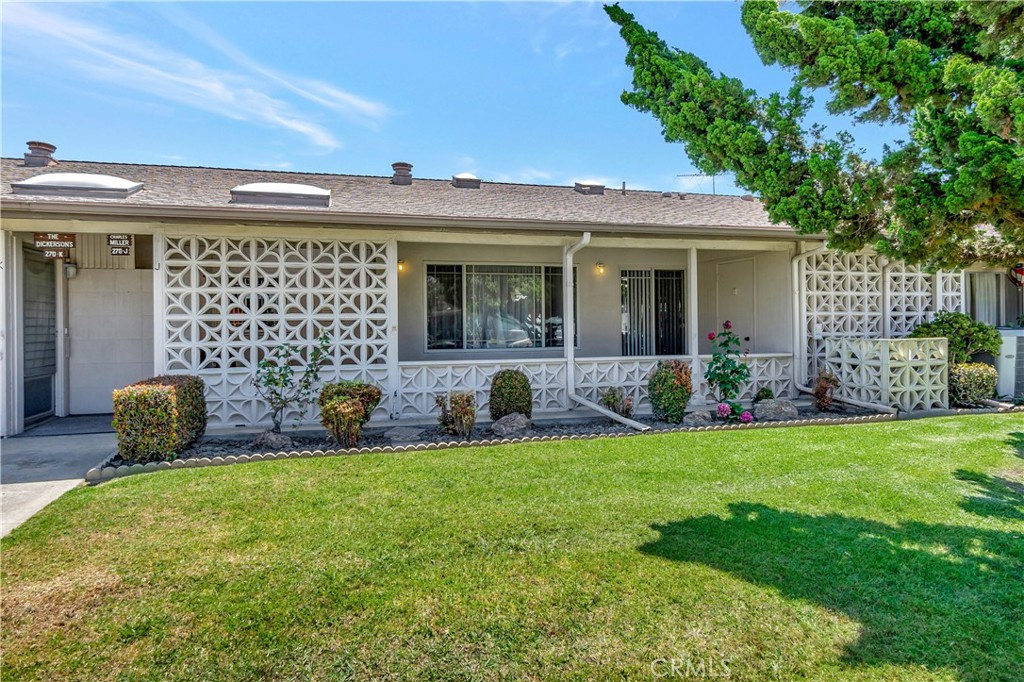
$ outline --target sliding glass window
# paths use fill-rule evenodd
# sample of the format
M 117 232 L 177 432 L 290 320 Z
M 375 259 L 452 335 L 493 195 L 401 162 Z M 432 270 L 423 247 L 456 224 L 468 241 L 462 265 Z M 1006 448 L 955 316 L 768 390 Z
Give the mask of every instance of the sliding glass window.
M 468 349 L 511 349 L 561 347 L 564 343 L 562 305 L 563 275 L 560 267 L 512 265 L 426 265 L 427 350 Z

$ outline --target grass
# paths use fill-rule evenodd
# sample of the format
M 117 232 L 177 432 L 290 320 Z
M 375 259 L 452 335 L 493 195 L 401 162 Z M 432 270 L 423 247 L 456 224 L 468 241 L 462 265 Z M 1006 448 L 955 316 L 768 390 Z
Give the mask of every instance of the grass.
M 246 680 L 279 679 L 650 679 L 671 676 L 671 658 L 680 673 L 730 674 L 732 680 L 1024 680 L 1024 417 L 988 415 L 862 425 L 682 434 L 408 454 L 284 461 L 140 475 L 69 493 L 2 541 L 3 679 Z

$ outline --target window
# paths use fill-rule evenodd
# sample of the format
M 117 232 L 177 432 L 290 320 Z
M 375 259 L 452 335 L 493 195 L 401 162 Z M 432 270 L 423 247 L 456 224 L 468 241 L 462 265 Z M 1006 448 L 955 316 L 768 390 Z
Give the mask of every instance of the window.
M 559 347 L 564 346 L 562 288 L 563 276 L 561 267 L 511 265 L 426 265 L 427 307 L 427 350 L 536 348 Z
M 1000 290 L 1002 286 L 1002 275 L 995 273 L 969 273 L 970 297 L 970 314 L 975 320 L 993 325 L 999 325 L 1001 321 L 1001 311 Z
M 627 356 L 644 355 L 678 355 L 684 353 L 683 271 L 637 269 L 621 271 L 621 318 L 622 354 Z

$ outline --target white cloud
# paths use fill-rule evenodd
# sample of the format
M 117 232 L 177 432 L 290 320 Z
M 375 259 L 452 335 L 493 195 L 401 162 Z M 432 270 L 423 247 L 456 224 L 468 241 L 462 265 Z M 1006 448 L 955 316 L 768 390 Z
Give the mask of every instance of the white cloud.
M 225 41 L 219 47 L 236 63 L 260 77 L 210 66 L 179 52 L 125 33 L 119 33 L 99 25 L 65 17 L 36 5 L 11 3 L 5 4 L 2 19 L 5 30 L 6 49 L 26 52 L 36 61 L 52 60 L 58 68 L 73 70 L 93 81 L 110 83 L 121 89 L 132 90 L 236 120 L 256 123 L 293 132 L 321 150 L 328 151 L 341 147 L 341 143 L 331 131 L 272 91 L 271 84 L 298 95 L 304 99 L 335 111 L 346 111 L 351 117 L 373 125 L 387 113 L 387 108 L 324 83 L 296 78 L 291 85 L 286 76 L 261 66 Z M 193 23 L 193 28 L 201 33 L 200 25 Z
M 489 175 L 493 182 L 508 183 L 543 184 L 547 184 L 551 182 L 555 174 L 549 171 L 544 170 L 531 167 L 527 167 L 511 172 L 497 172 Z

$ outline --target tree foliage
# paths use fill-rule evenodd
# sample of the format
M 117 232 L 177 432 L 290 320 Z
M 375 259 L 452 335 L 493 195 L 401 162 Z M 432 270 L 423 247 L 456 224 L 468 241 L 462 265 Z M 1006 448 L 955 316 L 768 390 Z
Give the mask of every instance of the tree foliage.
M 833 248 L 852 251 L 869 244 L 888 256 L 931 267 L 957 267 L 980 259 L 997 265 L 1024 261 L 1024 0 L 1001 2 L 944 2 L 800 1 L 800 12 L 784 11 L 773 1 L 755 0 L 743 4 L 742 21 L 765 65 L 777 64 L 795 72 L 791 90 L 763 97 L 734 78 L 715 73 L 695 54 L 672 48 L 616 4 L 604 7 L 628 46 L 626 64 L 633 69 L 633 89 L 622 94 L 622 102 L 659 119 L 666 141 L 682 143 L 689 158 L 704 173 L 734 172 L 737 184 L 759 195 L 773 222 L 786 222 L 803 234 L 824 234 Z M 861 123 L 908 123 L 911 140 L 884 149 L 881 160 L 867 159 L 847 130 L 827 138 L 823 126 L 806 124 L 813 89 L 829 91 L 828 112 L 851 114 Z

